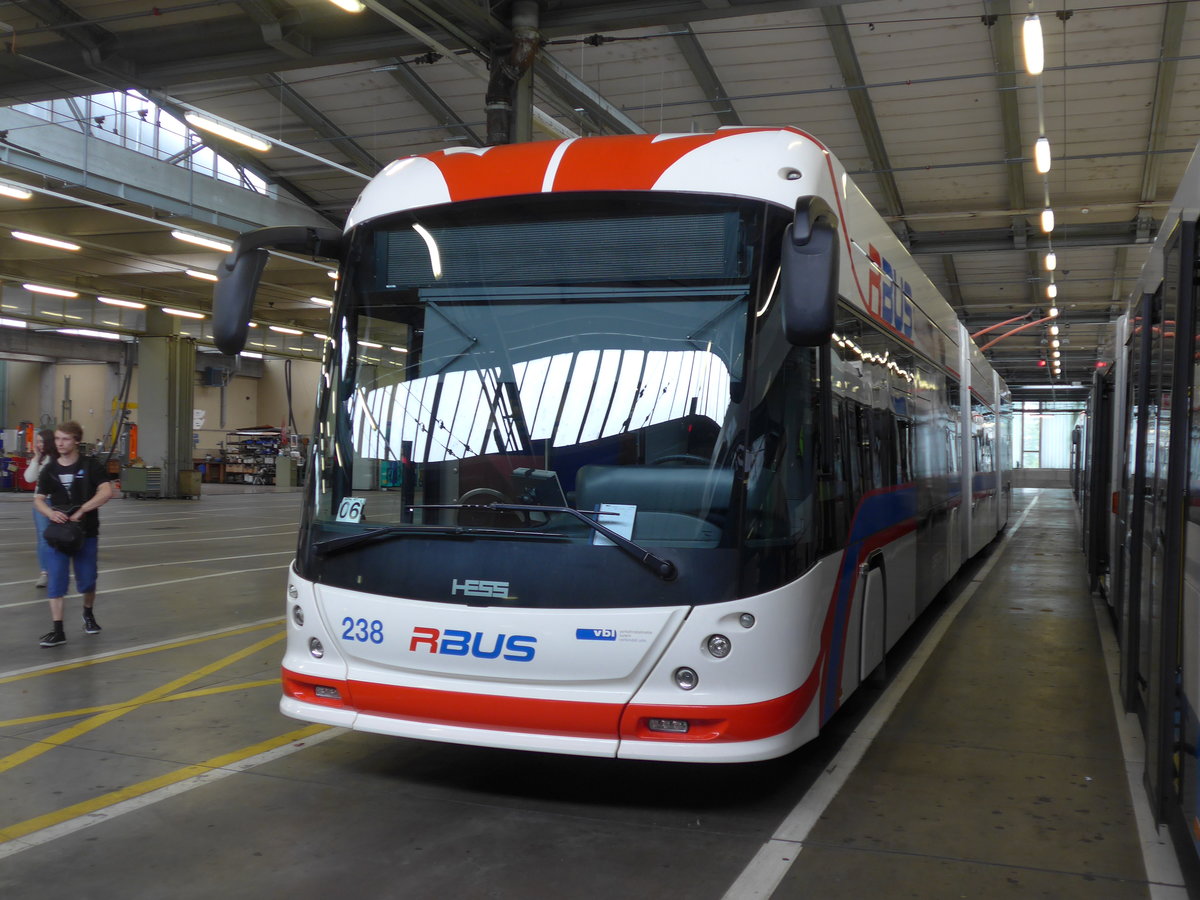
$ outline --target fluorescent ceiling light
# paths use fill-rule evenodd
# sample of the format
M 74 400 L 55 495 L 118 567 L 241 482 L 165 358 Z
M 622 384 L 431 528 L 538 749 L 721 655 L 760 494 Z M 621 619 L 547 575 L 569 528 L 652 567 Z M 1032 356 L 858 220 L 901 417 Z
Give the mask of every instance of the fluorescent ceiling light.
M 1057 336 L 1060 332 L 1060 327 L 1056 324 L 1054 324 L 1049 327 L 1049 333 L 1053 336 Z
M 1042 31 L 1039 17 L 1035 14 L 1030 14 L 1023 20 L 1022 39 L 1026 70 L 1031 75 L 1040 75 L 1044 69 L 1044 47 Z
M 214 274 L 191 269 L 188 269 L 184 271 L 188 276 L 202 280 L 216 282 L 219 278 Z
M 14 328 L 27 328 L 27 323 L 24 321 L 10 318 L 0 317 L 0 326 Z
M 332 4 L 345 11 L 351 13 L 360 13 L 365 9 L 365 5 L 357 0 L 329 0 Z
M 82 328 L 66 328 L 62 329 L 57 329 L 58 333 L 77 336 L 98 338 L 108 340 L 121 340 L 121 335 L 111 332 Z
M 283 326 L 275 325 L 269 325 L 269 329 L 278 333 L 293 335 L 302 335 L 303 333 L 301 330 Z
M 339 273 L 335 270 L 327 270 L 326 273 L 328 277 L 336 281 L 339 277 Z
M 1052 306 L 1047 313 L 1051 317 L 1056 317 L 1059 315 L 1059 311 L 1056 306 Z
M 314 296 L 309 298 L 309 301 L 320 306 L 328 308 L 332 307 L 334 301 Z
M 97 301 L 110 305 L 135 309 L 146 309 L 146 304 L 139 302 L 103 296 L 97 296 Z
M 71 242 L 15 230 L 11 232 L 12 237 L 24 241 L 69 251 L 78 251 L 81 249 L 80 245 Z
M 1049 233 L 1054 230 L 1055 220 L 1054 213 L 1051 208 L 1045 208 L 1041 214 L 1041 230 L 1045 233 Z
M 78 292 L 61 289 L 30 283 L 25 283 L 21 286 L 29 292 L 69 298 L 76 298 L 79 296 Z
M 240 356 L 259 359 L 263 359 L 263 354 L 258 352 L 252 351 L 246 351 L 244 350 L 239 353 Z
M 33 195 L 31 191 L 10 184 L 0 183 L 0 196 L 21 200 L 29 200 Z
M 1056 269 L 1057 259 L 1056 255 L 1054 251 L 1050 251 L 1045 254 L 1044 263 L 1047 271 L 1053 271 Z
M 169 315 L 194 319 L 205 319 L 205 314 L 193 311 L 166 307 L 162 307 L 161 311 L 165 314 Z
M 233 247 L 230 243 L 214 238 L 177 230 L 172 230 L 171 235 L 176 239 L 185 242 L 226 253 L 232 252 Z
M 1034 156 L 1035 170 L 1040 174 L 1045 174 L 1049 172 L 1051 167 L 1051 150 L 1049 141 L 1045 136 L 1041 136 L 1036 140 L 1034 148 Z
M 1057 297 L 1058 291 L 1057 287 L 1055 283 L 1051 282 L 1046 289 L 1046 295 L 1048 299 L 1053 299 Z
M 400 353 L 406 353 L 410 352 L 406 349 L 401 347 L 396 346 L 392 346 L 389 348 L 393 351 Z
M 378 349 L 381 349 L 383 345 L 379 343 L 372 342 L 363 340 L 359 340 L 357 344 L 361 347 L 366 347 Z
M 271 144 L 266 140 L 213 119 L 189 111 L 184 117 L 187 122 L 195 128 L 211 133 L 261 152 L 265 152 L 271 148 Z

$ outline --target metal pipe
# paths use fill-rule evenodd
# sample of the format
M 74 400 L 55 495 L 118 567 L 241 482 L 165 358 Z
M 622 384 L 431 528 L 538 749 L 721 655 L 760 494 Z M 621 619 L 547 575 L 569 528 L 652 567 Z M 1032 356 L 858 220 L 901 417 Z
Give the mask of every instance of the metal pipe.
M 1003 334 L 979 348 L 981 352 L 985 351 L 1000 341 L 1034 326 L 1055 320 L 1057 316 L 1049 316 L 1032 321 Z
M 517 83 L 532 66 L 540 46 L 541 38 L 539 30 L 540 9 L 538 0 L 515 0 L 512 12 L 512 28 L 513 44 L 506 56 L 494 55 L 491 62 L 489 83 L 485 101 L 487 132 L 485 143 L 489 146 L 512 143 L 514 100 Z

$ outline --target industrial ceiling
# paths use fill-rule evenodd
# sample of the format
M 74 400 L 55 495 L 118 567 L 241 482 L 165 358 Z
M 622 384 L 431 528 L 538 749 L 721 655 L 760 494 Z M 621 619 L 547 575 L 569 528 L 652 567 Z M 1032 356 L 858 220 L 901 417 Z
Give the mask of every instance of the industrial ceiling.
M 866 0 L 862 2 L 702 0 L 520 0 L 519 9 L 534 8 L 540 47 L 532 68 L 534 140 L 569 134 L 709 131 L 725 125 L 797 125 L 829 145 L 973 333 L 1011 318 L 1018 320 L 979 339 L 981 344 L 1048 313 L 1045 250 L 1054 249 L 1064 386 L 1089 383 L 1097 363 L 1111 353 L 1111 334 L 1200 134 L 1200 5 L 1185 1 Z M 221 254 L 174 240 L 172 228 L 228 238 L 247 228 L 287 222 L 340 225 L 366 179 L 396 157 L 485 142 L 488 61 L 510 51 L 514 3 L 467 0 L 365 0 L 366 9 L 350 14 L 326 0 L 202 0 L 152 8 L 126 0 L 0 0 L 0 181 L 31 188 L 27 201 L 0 197 L 0 316 L 27 324 L 22 335 L 67 324 L 129 331 L 144 327 L 142 311 L 96 304 L 97 295 L 204 312 L 211 307 L 211 287 L 184 270 L 213 271 Z M 294 257 L 273 260 L 255 314 L 261 323 L 321 331 L 328 311 L 308 298 L 333 296 L 325 266 Z M 161 163 L 138 152 L 163 126 L 160 113 L 180 119 L 188 112 L 206 112 L 271 139 L 262 153 L 204 134 Z M 1016 391 L 1050 383 L 1048 331 L 1038 325 L 995 343 L 987 354 Z M 179 166 L 204 158 L 200 141 L 232 163 L 233 177 L 259 178 L 269 186 L 268 198 Z M 1040 14 L 1046 70 L 1035 78 L 1024 71 L 1020 29 L 1029 12 Z M 318 352 L 315 341 L 273 333 L 263 349 L 296 356 Z M 55 236 L 80 246 L 71 252 L 13 239 L 12 230 Z M 1050 141 L 1052 164 L 1047 176 L 1034 171 L 1033 144 L 1043 134 Z M 68 289 L 78 298 L 27 294 L 25 282 Z M 131 90 L 121 109 L 79 99 Z M 1049 237 L 1038 225 L 1047 198 L 1057 220 Z M 16 330 L 0 329 L 0 349 L 13 350 Z

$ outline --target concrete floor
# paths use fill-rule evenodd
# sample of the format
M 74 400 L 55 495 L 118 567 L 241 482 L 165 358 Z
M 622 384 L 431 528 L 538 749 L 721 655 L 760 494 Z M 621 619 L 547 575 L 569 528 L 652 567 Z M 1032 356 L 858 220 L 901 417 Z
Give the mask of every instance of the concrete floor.
M 36 639 L 49 628 L 44 592 L 32 587 L 36 571 L 28 495 L 0 495 L 0 622 L 0 898 L 325 898 L 335 893 L 374 898 L 892 898 L 1184 898 L 1181 885 L 1147 879 L 1069 492 L 1018 491 L 1014 514 L 1037 501 L 1010 539 L 988 550 L 996 559 L 850 776 L 801 842 L 786 844 L 787 864 L 765 880 L 747 877 L 788 818 L 812 799 L 881 696 L 877 689 L 859 691 L 817 740 L 784 759 L 738 767 L 680 766 L 514 753 L 306 727 L 277 713 L 284 579 L 295 538 L 299 495 L 269 491 L 205 494 L 200 501 L 114 500 L 102 510 L 99 636 L 81 633 L 78 598 L 67 598 L 67 646 L 43 651 Z M 902 681 L 905 663 L 954 599 L 939 599 L 889 660 L 889 671 Z

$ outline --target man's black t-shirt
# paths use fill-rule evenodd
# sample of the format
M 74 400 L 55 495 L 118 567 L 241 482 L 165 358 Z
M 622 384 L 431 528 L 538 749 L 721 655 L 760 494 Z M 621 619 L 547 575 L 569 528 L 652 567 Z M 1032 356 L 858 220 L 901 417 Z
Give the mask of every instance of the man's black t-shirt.
M 80 456 L 74 465 L 69 467 L 60 465 L 57 457 L 52 457 L 41 470 L 37 484 L 37 493 L 47 497 L 50 506 L 65 511 L 75 509 L 94 496 L 101 483 L 110 480 L 104 465 L 97 458 Z M 84 515 L 81 521 L 87 537 L 99 536 L 99 515 L 97 510 L 92 510 Z

